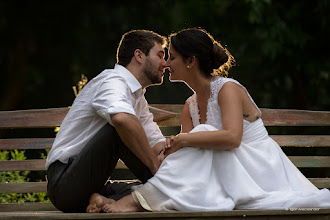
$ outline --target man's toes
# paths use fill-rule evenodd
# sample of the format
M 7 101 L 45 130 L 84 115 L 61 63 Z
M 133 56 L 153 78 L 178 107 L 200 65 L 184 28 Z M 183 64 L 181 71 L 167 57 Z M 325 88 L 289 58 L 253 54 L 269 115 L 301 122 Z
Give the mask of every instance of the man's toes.
M 86 211 L 87 213 L 91 213 L 94 208 L 91 204 L 87 207 Z
M 112 212 L 111 211 L 111 206 L 109 204 L 105 204 L 102 208 L 102 211 L 108 213 Z
M 86 212 L 89 213 L 97 213 L 101 211 L 101 208 L 99 208 L 94 204 L 89 206 L 88 205 Z

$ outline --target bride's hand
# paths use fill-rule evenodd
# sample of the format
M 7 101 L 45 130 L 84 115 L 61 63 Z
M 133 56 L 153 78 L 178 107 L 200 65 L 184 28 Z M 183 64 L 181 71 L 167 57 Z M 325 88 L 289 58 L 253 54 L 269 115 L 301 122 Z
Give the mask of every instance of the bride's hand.
M 169 149 L 171 147 L 171 143 L 172 143 L 175 137 L 173 136 L 169 136 L 171 137 L 166 138 L 165 145 L 165 149 L 163 150 Z
M 182 142 L 182 140 L 184 136 L 185 135 L 181 133 L 176 136 L 172 136 L 166 139 L 165 150 L 164 156 L 165 154 L 165 158 L 169 155 L 179 150 L 183 147 Z

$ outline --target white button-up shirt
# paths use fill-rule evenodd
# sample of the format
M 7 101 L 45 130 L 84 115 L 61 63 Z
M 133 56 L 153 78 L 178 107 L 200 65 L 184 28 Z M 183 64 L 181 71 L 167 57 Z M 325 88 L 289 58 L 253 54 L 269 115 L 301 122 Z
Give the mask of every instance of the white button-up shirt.
M 116 64 L 114 69 L 105 70 L 89 82 L 78 95 L 68 113 L 62 123 L 59 131 L 47 158 L 46 169 L 52 163 L 57 160 L 66 163 L 70 157 L 78 155 L 91 138 L 107 123 L 113 124 L 109 115 L 119 113 L 126 113 L 134 115 L 139 119 L 144 129 L 151 147 L 160 142 L 166 141 L 156 123 L 153 120 L 153 115 L 149 112 L 148 104 L 144 96 L 141 85 L 135 77 L 124 67 Z

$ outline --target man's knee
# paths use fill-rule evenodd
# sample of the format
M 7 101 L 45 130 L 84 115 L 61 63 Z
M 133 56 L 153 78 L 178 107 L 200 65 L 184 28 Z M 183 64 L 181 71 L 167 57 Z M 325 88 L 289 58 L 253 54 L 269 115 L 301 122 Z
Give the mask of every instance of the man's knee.
M 84 188 L 83 184 L 78 180 L 73 182 L 71 178 L 67 178 L 68 175 L 65 173 L 73 160 L 70 159 L 68 164 L 65 164 L 59 161 L 55 161 L 54 163 L 50 165 L 47 171 L 47 180 L 48 178 L 47 189 L 48 195 L 51 201 L 56 208 L 61 211 L 66 212 L 85 212 L 87 206 L 89 201 L 88 191 Z
M 54 206 L 59 210 L 65 212 L 72 213 L 81 212 L 85 212 L 87 207 L 89 203 L 89 197 L 90 197 L 87 193 L 83 193 L 80 191 L 75 189 L 75 187 L 71 187 L 67 185 L 65 186 L 59 184 L 56 188 L 55 190 L 49 189 L 48 192 L 49 197 Z

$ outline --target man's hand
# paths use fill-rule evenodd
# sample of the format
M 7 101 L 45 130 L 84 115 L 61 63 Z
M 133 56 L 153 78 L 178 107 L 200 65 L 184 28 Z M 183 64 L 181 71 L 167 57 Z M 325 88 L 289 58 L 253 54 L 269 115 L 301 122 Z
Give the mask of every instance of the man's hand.
M 165 158 L 165 155 L 163 150 L 158 156 L 158 157 L 162 164 L 162 162 Z
M 164 157 L 165 147 L 165 142 L 160 142 L 156 144 L 155 144 L 153 148 L 152 148 L 154 151 L 158 158 L 161 162 L 164 160 L 165 156 Z

